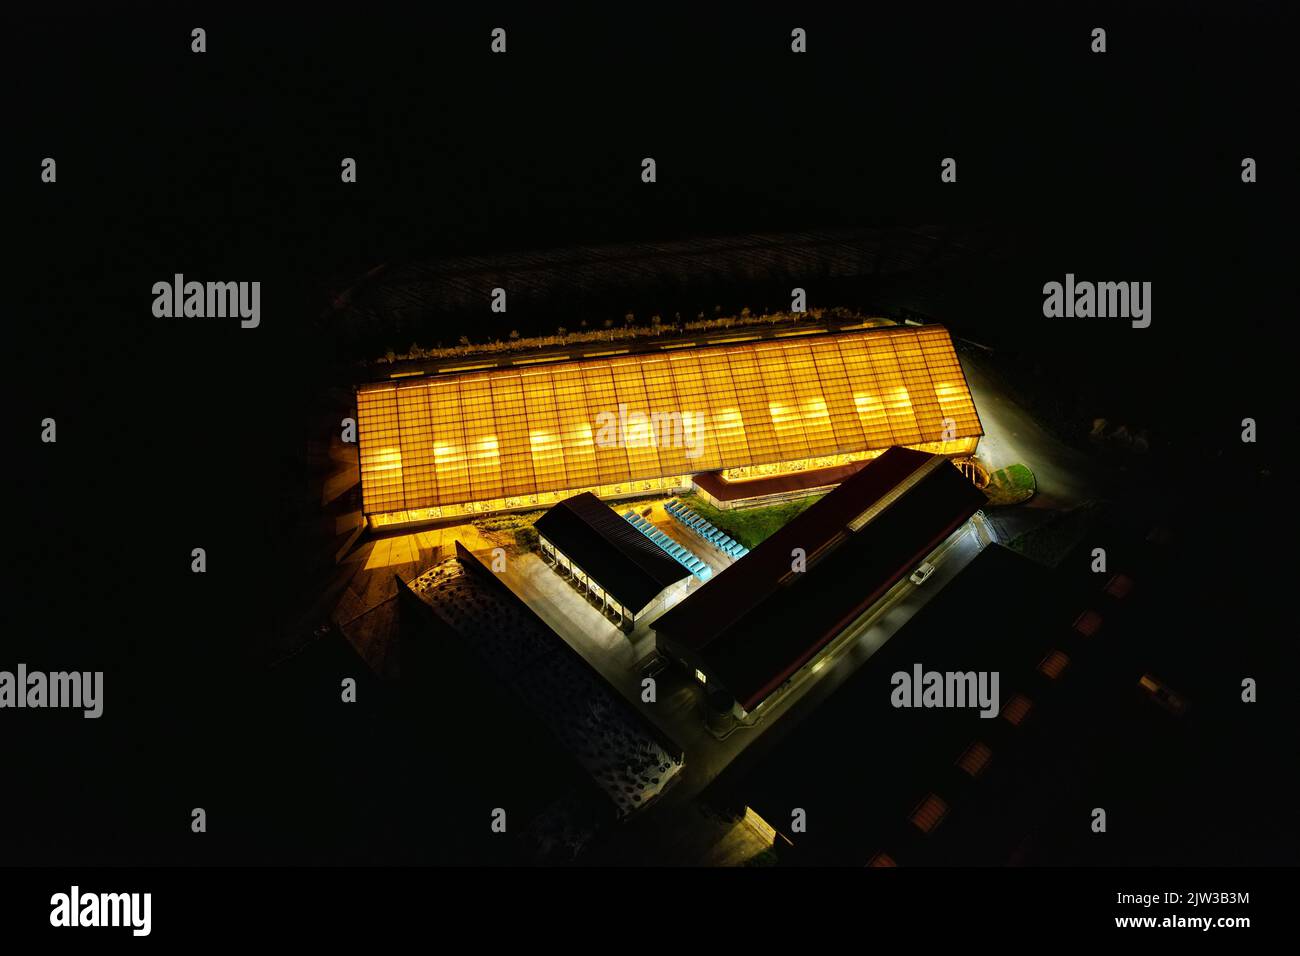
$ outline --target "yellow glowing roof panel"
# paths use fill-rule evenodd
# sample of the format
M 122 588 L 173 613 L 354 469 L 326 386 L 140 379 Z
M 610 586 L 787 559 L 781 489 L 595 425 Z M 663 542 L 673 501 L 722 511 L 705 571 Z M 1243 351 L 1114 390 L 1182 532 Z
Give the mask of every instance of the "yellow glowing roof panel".
M 466 372 L 362 387 L 358 392 L 358 435 L 364 511 L 370 515 L 724 469 L 730 469 L 981 436 L 983 431 L 948 331 L 940 326 L 924 326 L 744 342 L 703 348 L 611 356 L 517 368 Z

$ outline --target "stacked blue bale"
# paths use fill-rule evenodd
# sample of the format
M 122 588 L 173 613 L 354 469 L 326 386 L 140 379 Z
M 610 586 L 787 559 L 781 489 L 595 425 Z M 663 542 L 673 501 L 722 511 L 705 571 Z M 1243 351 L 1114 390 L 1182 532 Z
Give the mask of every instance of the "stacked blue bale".
M 697 535 L 731 556 L 738 559 L 749 553 L 749 549 L 736 541 L 702 517 L 684 506 L 679 500 L 673 499 L 664 506 L 669 515 Z
M 708 580 L 712 574 L 712 568 L 690 550 L 676 542 L 669 536 L 658 530 L 651 522 L 629 510 L 623 513 L 623 517 L 639 531 L 686 568 L 701 581 Z

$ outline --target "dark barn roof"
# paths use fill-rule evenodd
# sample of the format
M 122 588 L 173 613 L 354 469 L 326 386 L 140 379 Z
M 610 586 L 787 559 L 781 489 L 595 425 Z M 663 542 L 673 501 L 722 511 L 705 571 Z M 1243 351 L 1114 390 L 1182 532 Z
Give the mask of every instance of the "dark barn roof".
M 690 572 L 594 495 L 586 492 L 563 500 L 548 511 L 535 523 L 536 530 L 591 576 L 620 603 L 635 613 L 643 608 L 667 587 L 687 577 Z
M 984 504 L 986 498 L 945 457 L 893 446 L 775 533 L 753 551 L 655 622 L 656 638 L 700 658 L 748 711 L 784 682 Z M 805 573 L 791 572 L 792 550 L 801 547 L 808 558 Z
M 1024 833 L 1024 802 L 1014 795 L 1028 783 L 1013 759 L 1029 741 L 1006 720 L 981 719 L 975 710 L 958 708 L 898 709 L 891 704 L 892 673 L 911 672 L 917 661 L 933 671 L 998 671 L 1000 704 L 1045 680 L 1033 670 L 1063 628 L 1060 587 L 1046 569 L 996 544 L 986 548 L 810 714 L 791 724 L 789 715 L 725 770 L 708 795 L 720 803 L 747 805 L 782 830 L 792 806 L 803 807 L 820 822 L 782 852 L 794 863 L 820 865 L 864 865 L 875 851 L 885 849 L 906 865 L 1003 865 Z M 1007 773 L 987 804 L 976 803 L 971 777 L 953 763 L 974 740 L 991 748 L 993 774 Z M 953 807 L 953 815 L 936 834 L 924 836 L 908 822 L 908 814 L 932 791 Z M 998 607 L 997 628 L 972 632 L 969 608 L 979 603 Z M 855 741 L 851 759 L 845 759 L 844 740 Z

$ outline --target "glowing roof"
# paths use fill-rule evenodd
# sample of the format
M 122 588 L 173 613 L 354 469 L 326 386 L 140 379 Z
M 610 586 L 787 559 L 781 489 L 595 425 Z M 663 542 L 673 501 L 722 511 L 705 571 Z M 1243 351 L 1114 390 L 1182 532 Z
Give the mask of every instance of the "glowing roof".
M 830 456 L 877 452 L 895 444 L 948 453 L 970 452 L 982 429 L 947 329 L 936 326 L 878 329 L 631 354 L 526 367 L 467 372 L 361 387 L 357 394 L 363 510 L 369 514 L 444 508 L 482 501 L 498 507 L 548 503 L 528 498 L 543 493 L 572 492 L 623 493 L 621 484 L 715 470 L 825 459 Z

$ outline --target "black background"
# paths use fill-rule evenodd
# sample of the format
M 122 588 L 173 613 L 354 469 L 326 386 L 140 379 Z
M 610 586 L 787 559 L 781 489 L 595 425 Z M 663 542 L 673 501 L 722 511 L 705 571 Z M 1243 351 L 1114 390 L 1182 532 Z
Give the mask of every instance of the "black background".
M 315 778 L 297 779 L 279 760 L 285 706 L 264 685 L 259 649 L 289 623 L 293 507 L 305 483 L 306 405 L 341 355 L 319 316 L 328 296 L 376 263 L 607 242 L 937 222 L 995 224 L 1017 255 L 968 278 L 953 325 L 1003 343 L 1021 340 L 1061 364 L 1062 382 L 1103 380 L 1174 433 L 1229 431 L 1246 413 L 1260 418 L 1275 468 L 1295 435 L 1293 151 L 1288 39 L 1277 4 L 1166 3 L 1051 14 L 1035 4 L 974 5 L 973 10 L 695 5 L 461 13 L 435 7 L 231 11 L 228 7 L 15 14 L 7 35 L 12 110 L 5 123 L 9 210 L 7 607 L 2 665 L 106 671 L 106 717 L 6 712 L 3 862 L 29 864 L 377 861 L 362 851 L 285 851 L 275 840 L 286 826 L 330 832 L 337 810 Z M 1044 322 L 1041 285 L 1065 275 L 1153 281 L 1154 324 L 1145 332 Z M 1206 552 L 1225 594 L 1250 602 L 1272 650 L 1292 628 L 1265 606 L 1278 594 L 1252 576 L 1253 561 L 1288 563 L 1293 519 L 1252 511 L 1235 553 Z M 262 281 L 262 327 L 243 331 L 234 320 L 155 320 L 150 286 L 179 272 L 193 278 Z M 1224 784 L 1241 806 L 1274 806 L 1283 796 L 1276 766 Z M 197 848 L 189 832 L 189 807 L 238 805 L 237 822 Z M 1275 670 L 1266 727 L 1295 730 L 1289 703 L 1295 673 Z M 488 32 L 506 26 L 510 53 L 490 56 Z M 789 54 L 792 26 L 808 29 L 810 53 Z M 1241 640 L 1208 619 L 1197 641 Z M 1262 749 L 1286 764 L 1295 754 L 1285 735 Z M 358 158 L 359 183 L 339 183 L 341 157 Z M 940 184 L 939 160 L 957 157 L 959 183 Z M 58 445 L 40 444 L 39 421 L 58 419 Z M 1108 29 L 1108 53 L 1089 53 L 1091 27 Z M 192 547 L 207 548 L 209 573 L 189 573 Z M 58 159 L 58 184 L 39 182 L 42 157 Z M 1259 183 L 1240 182 L 1241 157 L 1259 161 Z M 640 183 L 641 157 L 657 158 L 658 183 Z M 191 27 L 206 27 L 208 53 L 190 53 Z M 1209 482 L 1201 507 L 1232 509 Z

